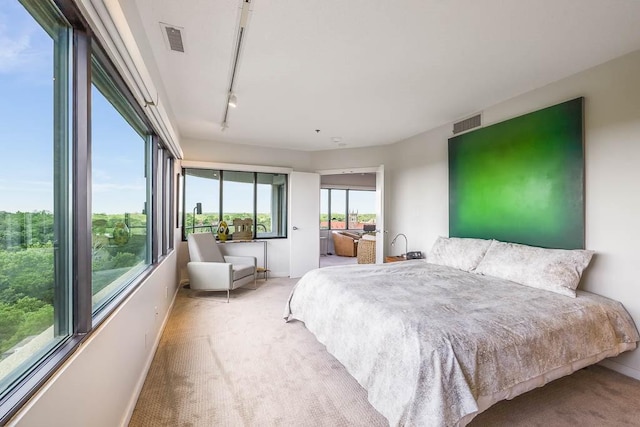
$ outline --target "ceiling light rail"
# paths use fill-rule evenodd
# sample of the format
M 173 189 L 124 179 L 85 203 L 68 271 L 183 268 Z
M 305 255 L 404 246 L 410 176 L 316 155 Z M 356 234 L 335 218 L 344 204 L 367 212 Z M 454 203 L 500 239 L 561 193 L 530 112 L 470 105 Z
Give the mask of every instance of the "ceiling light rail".
M 228 88 L 225 108 L 222 122 L 221 131 L 225 131 L 228 127 L 229 108 L 235 108 L 237 105 L 237 96 L 234 92 L 234 86 L 238 70 L 238 65 L 244 37 L 248 24 L 250 13 L 250 8 L 251 0 L 242 0 L 241 13 L 237 33 L 237 40 L 232 65 L 232 69 Z

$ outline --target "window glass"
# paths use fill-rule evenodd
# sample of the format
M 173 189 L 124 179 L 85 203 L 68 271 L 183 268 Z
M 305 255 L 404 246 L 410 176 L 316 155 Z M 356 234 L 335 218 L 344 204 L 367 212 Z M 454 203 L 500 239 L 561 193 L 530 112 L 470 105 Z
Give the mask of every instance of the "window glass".
M 141 135 L 140 129 L 132 126 L 131 118 L 121 113 L 123 102 L 94 58 L 92 71 L 91 114 L 92 166 L 92 289 L 94 312 L 130 283 L 150 262 L 149 232 L 150 224 L 148 173 L 150 138 Z
M 154 209 L 157 209 L 159 214 L 157 219 L 159 222 L 159 226 L 155 229 L 157 233 L 155 237 L 159 244 L 159 252 L 162 253 L 165 243 L 164 239 L 163 216 L 164 192 L 163 168 L 164 164 L 164 157 L 162 148 L 158 147 L 156 154 L 156 183 L 155 194 L 156 196 Z
M 288 176 L 284 174 L 246 172 L 222 170 L 192 169 L 186 168 L 184 172 L 184 195 L 180 203 L 184 203 L 183 238 L 194 232 L 214 232 L 218 238 L 219 221 L 224 221 L 227 227 L 226 237 L 231 240 L 236 231 L 233 223 L 234 219 L 251 220 L 253 233 L 249 233 L 249 238 L 286 238 L 287 222 L 287 198 Z M 198 213 L 199 206 L 202 213 Z
M 329 229 L 329 189 L 321 189 L 320 194 L 320 229 Z
M 333 229 L 347 229 L 346 218 L 346 190 L 336 189 L 331 189 L 330 193 L 331 213 L 330 211 L 331 227 Z
M 185 169 L 185 212 L 184 238 L 190 233 L 209 232 L 217 232 L 219 219 L 220 201 L 220 171 L 216 170 L 196 169 Z
M 236 231 L 232 221 L 235 219 L 253 219 L 254 205 L 254 173 L 250 172 L 223 171 L 223 189 L 222 194 L 223 200 L 222 205 L 223 219 L 227 224 L 230 236 Z
M 286 228 L 286 194 L 287 182 L 286 175 L 280 174 L 257 173 L 257 186 L 256 209 L 257 215 L 255 228 L 257 238 L 272 237 L 284 237 Z
M 365 224 L 370 224 L 375 225 L 376 217 L 376 195 L 375 191 L 348 190 L 349 221 L 348 229 L 363 229 Z
M 0 1 L 0 118 L 0 142 L 5 160 L 0 171 L 0 397 L 5 396 L 41 357 L 71 334 L 70 323 L 69 189 L 68 86 L 69 28 L 47 2 L 24 2 L 30 13 L 17 1 Z
M 175 200 L 174 193 L 174 184 L 173 179 L 174 175 L 173 171 L 174 167 L 173 159 L 165 149 L 165 151 L 164 182 L 164 191 L 165 197 L 164 212 L 164 223 L 163 225 L 167 241 L 165 242 L 163 254 L 167 254 L 170 250 L 174 248 L 174 233 L 175 222 L 173 213 L 175 212 L 174 205 Z

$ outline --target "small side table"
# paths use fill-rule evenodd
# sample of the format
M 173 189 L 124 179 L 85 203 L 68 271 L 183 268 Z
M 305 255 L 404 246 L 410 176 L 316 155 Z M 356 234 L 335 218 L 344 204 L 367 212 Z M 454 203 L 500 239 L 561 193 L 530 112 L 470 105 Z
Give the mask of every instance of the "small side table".
M 385 259 L 385 263 L 398 262 L 402 261 L 406 261 L 406 258 L 403 256 L 386 256 Z
M 256 269 L 256 273 L 257 275 L 262 274 L 265 281 L 269 280 L 268 279 L 268 274 L 270 270 L 266 268 L 262 267 L 257 267 Z

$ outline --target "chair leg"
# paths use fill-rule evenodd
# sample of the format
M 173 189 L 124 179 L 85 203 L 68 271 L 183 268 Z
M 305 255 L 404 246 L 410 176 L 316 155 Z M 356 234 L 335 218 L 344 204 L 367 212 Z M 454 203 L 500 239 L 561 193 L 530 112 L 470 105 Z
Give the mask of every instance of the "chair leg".
M 227 301 L 225 302 L 229 303 L 230 290 L 228 288 L 227 290 Z
M 254 275 L 254 288 L 252 289 L 256 290 L 257 288 L 257 275 L 258 274 Z

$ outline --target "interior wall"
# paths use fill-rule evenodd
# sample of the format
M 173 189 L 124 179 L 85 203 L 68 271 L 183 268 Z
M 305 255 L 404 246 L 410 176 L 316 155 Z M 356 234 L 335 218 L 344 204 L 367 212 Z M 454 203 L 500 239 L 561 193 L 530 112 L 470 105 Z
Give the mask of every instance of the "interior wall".
M 635 183 L 640 182 L 640 143 L 640 82 L 637 77 L 640 73 L 640 51 L 638 51 L 483 110 L 483 124 L 488 125 L 580 96 L 585 98 L 586 247 L 597 252 L 579 287 L 623 302 L 636 323 L 640 325 L 640 288 L 637 284 L 637 267 L 640 263 L 640 254 L 635 247 L 640 238 L 640 228 L 636 226 L 640 213 L 640 196 Z M 448 236 L 448 138 L 452 135 L 451 124 L 389 146 L 395 153 L 385 164 L 387 204 L 387 224 L 390 232 L 402 232 L 408 235 L 409 250 L 429 251 L 438 235 Z M 623 373 L 640 379 L 640 349 L 610 360 L 607 365 Z
M 221 163 L 230 163 L 250 165 L 264 165 L 293 168 L 298 171 L 311 171 L 311 156 L 310 152 L 262 147 L 238 144 L 231 144 L 209 141 L 189 139 L 182 139 L 182 146 L 185 160 Z
M 44 426 L 57 427 L 81 426 L 108 427 L 126 425 L 133 411 L 171 307 L 177 290 L 176 269 L 176 250 L 166 257 L 151 274 L 119 308 L 89 337 L 63 366 L 8 424 L 9 426 L 34 427 Z
M 311 152 L 311 161 L 313 170 L 351 169 L 377 167 L 382 164 L 386 164 L 387 154 L 390 153 L 388 144 L 380 146 L 346 149 L 348 148 Z

